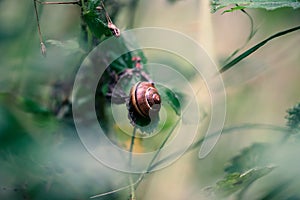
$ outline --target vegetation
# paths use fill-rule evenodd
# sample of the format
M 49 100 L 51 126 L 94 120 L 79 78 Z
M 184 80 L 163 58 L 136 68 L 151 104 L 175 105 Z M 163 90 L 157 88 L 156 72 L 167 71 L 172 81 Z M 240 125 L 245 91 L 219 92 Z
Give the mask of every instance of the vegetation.
M 299 50 L 296 44 L 299 40 L 299 0 L 289 0 L 264 2 L 259 0 L 244 1 L 230 0 L 215 0 L 210 2 L 210 8 L 197 1 L 129 1 L 71 0 L 67 2 L 23 1 L 2 0 L 0 4 L 0 40 L 1 44 L 0 99 L 0 199 L 216 199 L 300 199 L 299 146 L 300 113 L 299 92 Z M 222 133 L 220 139 L 210 154 L 203 159 L 197 157 L 198 152 L 204 142 L 216 136 L 217 132 L 205 139 L 204 135 L 209 125 L 212 109 L 207 87 L 204 79 L 189 61 L 172 52 L 155 49 L 133 48 L 140 46 L 135 38 L 131 38 L 126 30 L 147 26 L 159 26 L 163 29 L 175 27 L 190 37 L 205 37 L 203 29 L 195 30 L 194 21 L 199 21 L 199 8 L 210 9 L 212 13 L 207 13 L 209 27 L 213 27 L 217 42 L 215 56 L 219 75 L 223 78 L 227 95 L 226 121 Z M 148 153 L 152 155 L 142 166 L 146 166 L 143 171 L 118 170 L 97 158 L 85 144 L 78 132 L 77 122 L 84 121 L 84 130 L 88 137 L 95 125 L 91 120 L 94 116 L 87 107 L 91 102 L 96 113 L 97 125 L 101 127 L 111 144 L 120 149 L 130 153 L 130 158 L 121 158 L 131 167 L 136 164 L 134 156 Z M 128 96 L 131 86 L 138 81 L 155 81 L 167 78 L 168 84 L 157 81 L 156 85 L 161 94 L 163 104 L 159 120 L 155 125 L 144 128 L 139 127 L 128 117 Z M 181 147 L 171 148 L 165 155 L 163 150 L 175 140 L 177 130 L 184 126 L 188 139 L 190 118 L 196 117 L 200 124 L 195 139 L 182 155 Z M 199 105 L 200 115 L 184 117 L 187 107 L 195 102 Z M 184 85 L 165 71 L 159 71 L 171 66 L 188 84 Z M 94 51 L 101 45 L 112 41 L 113 49 L 108 45 L 105 51 Z M 82 119 L 74 118 L 74 107 L 80 107 Z M 109 159 L 118 156 L 107 150 L 103 151 Z M 95 93 L 90 94 L 93 80 L 97 80 Z M 73 86 L 79 76 L 79 87 Z M 103 141 L 93 141 L 97 147 Z M 234 21 L 223 27 L 228 19 Z M 82 66 L 88 66 L 87 71 L 82 71 Z M 237 38 L 232 41 L 226 38 Z M 193 90 L 196 96 L 190 95 Z M 99 71 L 103 72 L 99 78 Z

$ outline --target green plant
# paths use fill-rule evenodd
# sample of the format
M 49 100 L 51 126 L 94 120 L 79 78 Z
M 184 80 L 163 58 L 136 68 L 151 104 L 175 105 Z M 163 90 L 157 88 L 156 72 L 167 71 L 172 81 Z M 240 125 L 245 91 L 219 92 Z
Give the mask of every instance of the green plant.
M 35 199 L 85 199 L 89 197 L 105 199 L 140 199 L 138 189 L 144 190 L 140 185 L 152 171 L 180 153 L 175 151 L 168 157 L 162 160 L 158 160 L 162 150 L 174 136 L 174 130 L 179 127 L 182 120 L 182 103 L 186 104 L 190 103 L 184 92 L 162 86 L 158 86 L 162 96 L 167 112 L 171 113 L 170 117 L 162 127 L 162 133 L 148 143 L 136 137 L 141 132 L 134 126 L 128 125 L 132 131 L 132 135 L 125 135 L 120 128 L 116 127 L 111 115 L 110 104 L 125 104 L 129 88 L 134 83 L 142 79 L 151 79 L 149 68 L 145 67 L 140 70 L 136 70 L 138 64 L 146 67 L 148 60 L 147 56 L 143 49 L 130 52 L 130 44 L 137 45 L 132 38 L 118 38 L 117 48 L 122 49 L 128 52 L 119 57 L 110 49 L 100 55 L 107 54 L 109 58 L 114 58 L 113 63 L 108 63 L 104 60 L 96 61 L 95 67 L 108 67 L 99 81 L 96 94 L 77 100 L 82 107 L 95 98 L 95 109 L 101 125 L 107 132 L 107 137 L 116 145 L 130 152 L 145 152 L 157 150 L 142 174 L 127 174 L 111 171 L 101 166 L 83 149 L 73 124 L 72 108 L 74 101 L 71 96 L 74 77 L 84 59 L 90 51 L 102 42 L 110 38 L 119 36 L 119 30 L 112 22 L 117 22 L 117 27 L 122 27 L 118 20 L 122 14 L 123 9 L 127 7 L 131 12 L 126 18 L 129 27 L 133 27 L 139 2 L 133 0 L 129 2 L 115 1 L 86 0 L 65 2 L 45 2 L 33 0 L 37 22 L 42 54 L 46 56 L 46 49 L 51 59 L 52 50 L 62 52 L 64 58 L 58 63 L 67 63 L 62 68 L 68 68 L 62 78 L 54 77 L 46 87 L 39 88 L 41 84 L 27 84 L 21 88 L 22 80 L 16 84 L 7 92 L 1 92 L 0 101 L 0 161 L 1 167 L 0 174 L 2 178 L 0 197 L 14 199 L 22 198 Z M 240 124 L 236 126 L 228 126 L 223 129 L 223 137 L 251 131 L 268 130 L 272 132 L 279 132 L 278 142 L 254 142 L 241 150 L 240 154 L 232 156 L 224 168 L 224 172 L 216 182 L 202 191 L 207 194 L 207 198 L 217 198 L 221 199 L 234 196 L 239 199 L 247 199 L 256 185 L 263 186 L 271 186 L 258 194 L 257 199 L 295 199 L 300 198 L 300 194 L 296 189 L 299 185 L 297 169 L 298 165 L 293 160 L 299 151 L 298 142 L 299 138 L 298 134 L 290 134 L 299 132 L 299 104 L 287 111 L 287 126 L 259 124 Z M 287 0 L 276 4 L 263 4 L 259 1 L 212 1 L 212 9 L 216 11 L 232 4 L 232 8 L 225 10 L 224 14 L 240 11 L 250 18 L 250 32 L 245 44 L 233 52 L 219 69 L 220 74 L 228 73 L 244 60 L 275 39 L 299 30 L 300 26 L 284 30 L 270 36 L 241 53 L 238 53 L 246 48 L 260 29 L 254 29 L 254 20 L 248 12 L 249 8 L 259 8 L 274 9 L 288 6 L 296 9 L 300 7 L 298 1 Z M 43 25 L 40 18 L 42 10 L 37 3 L 47 6 L 55 4 L 70 4 L 76 6 L 77 10 L 76 16 L 80 16 L 81 29 L 74 39 L 69 38 L 65 41 L 54 39 L 43 40 L 42 29 Z M 75 92 L 83 92 L 89 89 L 89 80 L 95 75 L 92 70 L 85 73 L 85 84 Z M 199 149 L 205 140 L 201 137 L 196 140 L 188 150 Z M 118 102 L 114 102 L 113 90 L 120 79 L 124 80 L 116 94 Z M 40 70 L 43 65 L 43 61 L 32 61 L 36 69 Z M 22 61 L 26 67 L 31 65 L 25 52 Z M 276 173 L 282 175 L 286 170 L 290 172 L 280 178 L 276 179 Z M 115 185 L 114 180 L 122 179 L 121 184 Z M 292 163 L 295 166 L 288 168 L 284 163 Z M 185 76 L 191 79 L 195 78 L 186 72 Z M 38 79 L 35 75 L 23 79 Z M 19 71 L 22 77 L 27 68 Z M 204 113 L 204 119 L 210 118 L 208 113 Z M 125 161 L 131 165 L 132 157 Z M 50 90 L 49 94 L 42 98 L 43 94 Z M 140 63 L 136 63 L 136 57 L 140 58 Z M 28 38 L 32 38 L 31 29 Z M 118 189 L 113 189 L 122 185 L 126 185 Z M 48 79 L 45 74 L 41 79 Z M 90 113 L 83 113 L 87 118 Z M 52 7 L 53 11 L 58 8 Z

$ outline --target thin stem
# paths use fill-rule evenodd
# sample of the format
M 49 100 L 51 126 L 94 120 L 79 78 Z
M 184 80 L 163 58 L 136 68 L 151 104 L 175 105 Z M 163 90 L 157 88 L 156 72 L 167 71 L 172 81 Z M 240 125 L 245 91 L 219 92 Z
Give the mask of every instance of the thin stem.
M 34 0 L 34 7 L 36 15 L 36 19 L 37 23 L 39 36 L 41 49 L 41 52 L 43 56 L 46 56 L 46 47 L 44 43 L 43 42 L 41 31 L 39 20 L 39 17 L 36 4 L 36 1 Z
M 44 5 L 53 5 L 64 4 L 68 4 L 79 5 L 79 2 L 81 1 L 77 0 L 68 2 L 43 2 L 38 0 L 34 0 L 34 1 Z
M 181 115 L 172 127 L 167 136 L 162 143 L 156 153 L 151 160 L 148 165 L 146 171 L 142 174 L 141 175 L 137 181 L 136 181 L 135 185 L 135 189 L 137 188 L 140 183 L 143 179 L 145 175 L 149 173 L 152 169 L 154 169 L 155 164 L 153 164 L 156 159 L 158 156 L 161 150 L 165 145 L 175 129 L 181 120 L 182 119 L 182 115 Z M 192 100 L 191 100 L 187 103 L 185 111 L 184 109 L 182 113 L 182 114 L 186 112 L 187 109 L 192 102 Z M 201 88 L 199 88 L 196 92 L 196 96 L 199 93 Z M 163 160 L 165 160 L 164 158 Z
M 101 1 L 101 4 L 106 16 L 108 23 L 114 24 L 113 23 L 109 15 L 108 14 L 108 13 L 105 8 L 103 1 Z
M 134 125 L 133 133 L 131 138 L 131 142 L 129 152 L 130 152 L 129 161 L 129 165 L 131 169 L 132 166 L 132 155 L 134 144 L 136 133 L 136 128 Z M 131 187 L 130 200 L 134 200 L 136 199 L 135 194 L 135 190 L 133 182 L 132 174 L 130 172 L 129 177 L 129 182 Z
M 158 156 L 161 150 L 165 145 L 175 129 L 181 120 L 181 118 L 179 118 L 176 122 L 172 127 L 172 128 L 167 135 L 167 136 L 164 140 L 155 154 L 149 163 L 145 172 L 142 174 L 141 175 L 137 181 L 136 181 L 135 185 L 135 189 L 137 188 L 140 183 L 143 179 L 145 175 L 149 173 L 153 167 L 152 167 L 154 162 Z
M 44 43 L 43 44 L 43 40 L 40 26 L 39 20 L 39 16 L 37 10 L 37 6 L 36 4 L 37 2 L 44 5 L 50 5 L 67 4 L 74 4 L 79 5 L 79 0 L 67 2 L 43 2 L 39 0 L 33 0 L 34 4 L 35 14 L 36 12 L 36 18 L 38 29 L 39 36 L 41 49 L 41 53 L 45 56 L 46 56 L 46 47 Z
M 129 163 L 131 167 L 132 161 L 132 155 L 134 143 L 136 134 L 136 128 L 134 125 L 133 133 L 131 138 L 131 142 L 129 152 L 130 152 Z
M 34 4 L 35 14 L 36 14 L 36 18 L 38 29 L 39 36 L 40 42 L 40 43 L 44 43 L 43 42 L 41 31 L 39 20 L 39 16 L 37 11 L 36 0 L 33 0 Z
M 91 199 L 100 197 L 115 193 L 121 191 L 122 191 L 131 187 L 136 184 L 136 182 L 130 185 L 125 186 L 111 191 L 99 194 L 89 197 L 90 199 L 91 197 Z
M 85 12 L 86 12 L 86 8 L 84 0 L 81 0 L 82 11 Z
M 133 193 L 135 196 L 135 191 L 138 186 L 145 176 L 145 175 L 149 173 L 152 166 L 154 162 L 158 156 L 161 150 L 164 146 L 168 140 L 179 123 L 181 119 L 182 118 L 179 118 L 174 125 L 167 135 L 167 136 L 162 143 L 156 153 L 153 157 L 149 163 L 145 172 L 141 174 L 139 178 L 133 184 L 133 180 L 131 174 L 130 177 L 130 185 L 108 192 L 92 196 L 92 197 L 89 198 L 95 198 L 104 196 L 117 192 L 130 188 L 131 188 L 131 192 L 134 192 L 131 194 L 131 198 L 132 200 L 134 199 L 132 195 Z M 131 138 L 130 152 L 132 152 L 134 143 L 134 139 L 135 133 L 136 130 L 134 128 L 132 139 Z M 130 153 L 130 157 L 129 162 L 132 158 Z

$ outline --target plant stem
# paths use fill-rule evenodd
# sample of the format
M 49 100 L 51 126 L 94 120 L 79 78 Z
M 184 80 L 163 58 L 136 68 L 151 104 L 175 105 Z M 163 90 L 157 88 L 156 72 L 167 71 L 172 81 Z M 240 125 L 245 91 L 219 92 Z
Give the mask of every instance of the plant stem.
M 131 197 L 130 195 L 131 200 L 134 200 L 135 198 L 135 191 L 138 186 L 145 176 L 147 174 L 150 172 L 154 162 L 158 156 L 161 150 L 164 146 L 170 137 L 177 126 L 181 120 L 181 118 L 179 118 L 174 125 L 170 131 L 167 135 L 167 136 L 162 143 L 156 153 L 153 157 L 149 163 L 145 172 L 141 174 L 137 181 L 133 182 L 132 176 L 131 173 L 129 177 L 130 185 L 128 186 L 126 186 L 112 191 L 96 195 L 95 195 L 89 198 L 95 198 L 103 196 L 117 192 L 121 191 L 130 187 L 131 191 Z M 133 133 L 133 135 L 131 139 L 130 152 L 132 153 L 133 148 L 136 129 L 137 128 L 134 128 Z M 132 154 L 130 154 L 129 161 L 129 162 L 131 166 L 132 158 Z
M 37 24 L 38 28 L 39 38 L 40 39 L 40 43 L 44 43 L 43 42 L 41 31 L 39 20 L 39 16 L 37 11 L 36 0 L 32 0 L 34 1 L 34 6 L 36 17 Z
M 83 13 L 84 12 L 86 12 L 86 7 L 84 1 L 85 0 L 81 0 L 81 5 Z
M 36 2 L 41 3 L 39 4 L 50 5 L 65 4 L 74 4 L 79 5 L 79 0 L 67 2 L 44 2 L 37 0 L 33 0 Z
M 136 181 L 135 185 L 135 189 L 137 188 L 140 183 L 143 179 L 145 175 L 149 173 L 153 167 L 152 167 L 154 162 L 158 156 L 161 150 L 165 145 L 168 140 L 177 126 L 181 120 L 181 118 L 179 118 L 173 126 L 169 133 L 168 132 L 167 136 L 162 143 L 156 153 L 151 160 L 148 165 L 146 171 L 142 174 L 141 175 L 137 181 Z
M 36 2 L 37 1 L 33 0 L 34 2 L 34 6 L 36 17 L 36 18 L 38 29 L 40 44 L 40 46 L 41 52 L 43 56 L 46 56 L 46 47 L 44 43 L 43 42 L 41 31 L 39 20 L 39 17 L 37 9 Z
M 101 1 L 101 4 L 106 16 L 107 22 L 109 23 L 113 23 L 109 15 L 108 14 L 108 13 L 105 8 L 103 1 Z
M 129 161 L 129 165 L 131 169 L 132 166 L 132 155 L 134 143 L 135 138 L 136 134 L 136 128 L 134 125 L 133 133 L 131 138 L 131 142 L 129 152 L 130 152 Z M 135 191 L 132 175 L 130 172 L 129 177 L 129 181 L 131 188 L 130 186 L 131 191 L 130 196 L 130 200 L 134 200 L 136 199 L 135 195 Z

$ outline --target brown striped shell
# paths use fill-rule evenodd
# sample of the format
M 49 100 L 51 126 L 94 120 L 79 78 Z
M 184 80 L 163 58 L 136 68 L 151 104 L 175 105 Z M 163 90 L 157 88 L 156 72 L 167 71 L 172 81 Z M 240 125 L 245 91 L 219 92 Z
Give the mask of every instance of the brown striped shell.
M 150 112 L 157 113 L 159 112 L 161 105 L 161 98 L 154 84 L 155 83 L 147 82 L 138 82 L 131 88 L 130 93 L 130 103 L 129 103 L 136 113 L 145 118 L 149 118 L 150 116 Z

